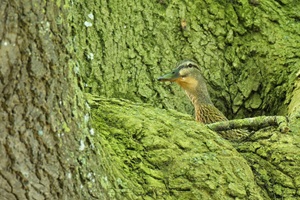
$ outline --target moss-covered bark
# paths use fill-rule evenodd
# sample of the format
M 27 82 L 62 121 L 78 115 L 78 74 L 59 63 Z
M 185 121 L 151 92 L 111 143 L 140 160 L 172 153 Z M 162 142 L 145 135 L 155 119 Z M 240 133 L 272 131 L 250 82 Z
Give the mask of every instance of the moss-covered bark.
M 295 81 L 293 85 L 293 90 L 292 94 L 288 94 L 291 95 L 291 101 L 288 108 L 288 112 L 290 116 L 292 121 L 295 122 L 300 118 L 300 100 L 299 102 L 300 96 L 300 70 L 299 70 L 296 75 L 297 75 L 297 79 Z
M 242 199 L 268 199 L 255 182 L 253 173 L 247 162 L 235 149 L 230 143 L 222 138 L 216 133 L 211 131 L 204 126 L 196 122 L 188 116 L 172 111 L 168 111 L 155 108 L 142 104 L 136 105 L 129 102 L 112 99 L 99 98 L 93 103 L 93 120 L 96 130 L 99 134 L 95 137 L 99 143 L 110 155 L 109 159 L 114 163 L 111 167 L 113 169 L 110 175 L 112 177 L 117 176 L 116 183 L 118 187 L 114 188 L 115 194 L 114 198 L 119 199 L 127 198 L 128 199 L 233 199 L 237 198 Z
M 273 129 L 269 130 L 262 130 L 258 132 L 247 142 L 238 145 L 237 149 L 246 159 L 251 167 L 256 178 L 256 182 L 267 192 L 270 198 L 296 199 L 300 198 L 299 188 L 300 186 L 300 178 L 299 174 L 300 168 L 300 151 L 298 143 L 300 142 L 299 129 L 291 125 L 291 133 L 283 134 Z
M 0 70 L 1 138 L 0 142 L 1 162 L 0 188 L 2 197 L 8 199 L 150 199 L 170 199 L 223 198 L 257 199 L 280 198 L 299 198 L 299 126 L 299 79 L 296 80 L 299 69 L 299 32 L 300 28 L 299 3 L 291 0 L 279 1 L 218 1 L 208 0 L 195 2 L 189 1 L 123 1 L 119 0 L 103 1 L 27 1 L 2 1 L 0 7 L 1 23 Z M 184 113 L 192 113 L 192 107 L 177 86 L 156 83 L 156 77 L 167 71 L 181 58 L 191 58 L 200 63 L 202 72 L 208 81 L 214 103 L 231 118 L 267 114 L 283 113 L 292 116 L 290 133 L 282 134 L 272 130 L 262 130 L 253 135 L 247 142 L 232 145 L 217 134 L 194 122 L 191 118 L 173 111 L 166 111 L 160 108 L 175 109 Z M 108 97 L 125 98 L 136 102 L 151 103 L 137 105 L 125 101 L 102 99 L 90 104 L 94 106 L 91 110 L 82 91 Z M 90 123 L 91 111 L 93 115 L 93 128 Z
M 124 2 L 115 0 L 111 1 L 90 1 L 86 4 L 75 2 L 76 9 L 73 17 L 76 51 L 81 58 L 79 65 L 85 66 L 82 73 L 87 91 L 110 97 L 116 97 L 151 103 L 159 107 L 175 109 L 179 111 L 192 114 L 192 108 L 185 95 L 177 86 L 161 84 L 156 82 L 156 78 L 160 75 L 174 67 L 176 62 L 184 58 L 191 58 L 199 62 L 204 75 L 209 83 L 211 95 L 216 105 L 230 118 L 241 118 L 264 114 L 269 115 L 286 114 L 292 88 L 296 73 L 300 66 L 299 61 L 299 4 L 294 1 L 216 1 L 210 0 L 194 2 L 188 1 L 154 1 L 146 2 L 136 1 Z M 84 22 L 89 22 L 93 25 L 89 27 L 84 26 Z M 186 29 L 181 24 L 182 20 L 186 22 Z M 88 14 L 94 15 L 92 20 Z
M 99 135 L 93 139 L 104 146 L 104 154 L 115 164 L 111 169 L 109 180 L 117 185 L 107 186 L 114 198 L 159 198 L 194 198 L 198 195 L 204 197 L 215 197 L 222 194 L 229 198 L 237 197 L 244 198 L 254 190 L 257 198 L 297 198 L 298 187 L 297 167 L 288 167 L 299 165 L 298 154 L 299 129 L 296 119 L 291 124 L 291 132 L 287 134 L 280 133 L 275 130 L 262 130 L 255 134 L 246 142 L 233 145 L 241 154 L 235 154 L 228 143 L 206 129 L 202 129 L 204 136 L 193 133 L 198 125 L 184 120 L 182 115 L 176 117 L 171 123 L 161 124 L 160 121 L 170 121 L 170 113 L 160 115 L 164 111 L 156 108 L 174 109 L 186 113 L 192 113 L 192 108 L 185 95 L 177 86 L 157 83 L 156 78 L 164 72 L 170 70 L 179 59 L 191 58 L 199 62 L 202 71 L 208 82 L 214 103 L 230 118 L 239 118 L 259 115 L 292 114 L 292 110 L 299 110 L 295 98 L 298 93 L 293 92 L 296 74 L 300 66 L 299 57 L 299 4 L 293 1 L 215 1 L 209 0 L 197 2 L 183 1 L 159 1 L 145 2 L 135 1 L 125 2 L 115 1 L 88 1 L 88 3 L 75 2 L 73 15 L 75 48 L 79 59 L 80 72 L 87 92 L 108 97 L 125 98 L 133 101 L 150 103 L 154 107 L 143 105 L 137 106 L 115 100 L 100 100 L 99 108 L 93 111 L 93 119 Z M 188 174 L 175 176 L 178 162 L 184 166 L 197 166 L 189 160 L 197 155 L 202 159 L 207 154 L 206 150 L 183 148 L 179 145 L 189 146 L 200 138 L 201 142 L 219 140 L 229 145 L 214 147 L 229 150 L 231 155 L 241 161 L 243 156 L 248 163 L 238 168 L 247 174 L 246 179 L 241 181 L 241 186 L 235 194 L 230 194 L 230 181 L 207 183 L 198 180 L 209 180 L 202 174 L 191 178 Z M 215 155 L 225 167 L 226 160 L 219 159 L 223 154 L 216 150 Z M 227 177 L 227 172 L 221 166 L 219 177 Z M 245 180 L 251 182 L 251 187 L 245 189 Z M 233 171 L 233 182 L 239 182 L 236 175 Z M 213 161 L 205 166 L 215 169 Z M 171 185 L 180 179 L 180 186 Z M 287 109 L 292 98 L 293 108 Z M 255 182 L 250 180 L 254 174 Z M 252 172 L 247 173 L 250 165 Z M 191 132 L 189 136 L 186 131 Z
M 299 191 L 300 169 L 300 135 L 296 124 L 291 124 L 289 133 L 282 133 L 273 128 L 268 128 L 258 131 L 245 141 L 231 144 L 216 133 L 209 130 L 204 126 L 195 122 L 190 117 L 171 110 L 166 111 L 143 104 L 137 105 L 123 100 L 96 98 L 92 104 L 94 126 L 99 134 L 95 138 L 110 156 L 109 159 L 114 163 L 109 177 L 114 177 L 110 182 L 116 182 L 117 188 L 109 188 L 115 192 L 113 198 L 142 199 L 232 199 L 236 198 L 243 199 L 272 199 L 279 198 L 296 199 L 300 197 Z

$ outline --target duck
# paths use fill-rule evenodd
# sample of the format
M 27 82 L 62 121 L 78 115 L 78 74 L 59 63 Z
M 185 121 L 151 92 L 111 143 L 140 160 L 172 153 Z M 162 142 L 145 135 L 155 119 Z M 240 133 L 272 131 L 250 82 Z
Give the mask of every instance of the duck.
M 156 79 L 161 82 L 167 82 L 165 81 L 173 82 L 177 83 L 186 93 L 192 103 L 194 107 L 195 113 L 195 120 L 202 123 L 207 124 L 222 121 L 226 121 L 228 120 L 225 116 L 219 109 L 215 107 L 211 100 L 204 77 L 202 75 L 199 66 L 195 61 L 191 60 L 181 60 L 177 65 L 175 69 L 168 73 Z

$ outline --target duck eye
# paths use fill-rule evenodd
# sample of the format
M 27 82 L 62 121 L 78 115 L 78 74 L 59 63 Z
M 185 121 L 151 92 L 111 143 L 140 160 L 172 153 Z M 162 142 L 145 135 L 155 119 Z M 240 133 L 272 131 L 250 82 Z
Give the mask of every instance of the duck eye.
M 187 66 L 187 67 L 192 68 L 193 66 L 192 62 L 191 64 L 190 62 Z

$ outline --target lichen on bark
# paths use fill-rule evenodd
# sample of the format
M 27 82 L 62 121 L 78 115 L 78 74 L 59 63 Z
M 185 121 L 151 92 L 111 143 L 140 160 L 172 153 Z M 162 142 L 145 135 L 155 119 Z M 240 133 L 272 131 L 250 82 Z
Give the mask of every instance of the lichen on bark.
M 88 6 L 80 2 L 76 2 L 73 18 L 76 51 L 86 92 L 108 97 L 125 98 L 135 102 L 151 103 L 150 109 L 144 104 L 148 123 L 156 125 L 160 112 L 167 113 L 162 121 L 168 122 L 172 112 L 158 109 L 159 108 L 173 109 L 185 113 L 193 113 L 191 105 L 183 92 L 176 85 L 156 83 L 156 78 L 164 72 L 173 68 L 176 62 L 184 58 L 192 58 L 200 64 L 203 75 L 206 78 L 213 102 L 230 118 L 238 118 L 262 115 L 294 114 L 293 110 L 298 110 L 297 97 L 298 92 L 292 91 L 300 64 L 299 63 L 299 5 L 293 1 L 221 1 L 206 0 L 197 2 L 185 1 L 156 1 L 148 2 L 132 1 L 128 2 L 108 1 L 89 1 Z M 117 194 L 132 198 L 145 193 L 150 198 L 155 198 L 161 195 L 167 195 L 191 197 L 193 191 L 200 195 L 211 195 L 198 188 L 203 187 L 217 195 L 223 194 L 214 180 L 196 186 L 191 184 L 191 180 L 202 176 L 177 175 L 186 179 L 165 178 L 172 167 L 162 168 L 164 162 L 176 165 L 175 161 L 171 162 L 169 155 L 180 150 L 179 146 L 183 146 L 181 158 L 192 166 L 183 156 L 202 153 L 189 149 L 191 137 L 198 141 L 199 137 L 205 141 L 213 135 L 213 142 L 218 138 L 223 141 L 216 133 L 203 129 L 204 136 L 193 134 L 188 140 L 182 129 L 182 140 L 173 138 L 176 133 L 175 123 L 186 128 L 186 123 L 194 127 L 189 129 L 192 133 L 197 125 L 193 122 L 182 122 L 183 115 L 177 116 L 173 123 L 165 124 L 167 132 L 175 134 L 155 137 L 157 130 L 146 130 L 139 118 L 144 118 L 143 114 L 130 109 L 144 110 L 129 103 L 122 103 L 117 100 L 100 100 L 106 102 L 104 108 L 93 108 L 93 119 L 101 138 L 95 138 L 104 148 L 102 154 L 108 157 L 107 162 L 117 162 L 109 179 L 116 184 L 105 187 L 110 188 L 114 198 Z M 262 188 L 257 195 L 263 198 L 298 198 L 298 177 L 288 165 L 297 166 L 299 125 L 295 116 L 289 134 L 283 134 L 271 129 L 265 129 L 253 134 L 248 141 L 234 146 L 245 159 L 251 167 L 256 183 Z M 237 185 L 224 181 L 222 186 L 233 193 L 232 196 L 243 198 L 244 190 Z M 183 185 L 179 192 L 174 189 L 172 195 L 167 185 Z M 151 142 L 158 151 L 143 149 Z M 93 21 L 93 27 L 83 27 L 84 21 Z M 150 140 L 139 140 L 149 133 L 154 133 Z M 269 156 L 286 166 L 283 170 L 281 165 L 271 160 Z M 89 13 L 93 13 L 96 20 L 91 20 L 87 17 Z M 161 151 L 169 145 L 175 148 L 171 150 Z M 132 187 L 137 189 L 136 193 L 129 193 Z M 170 137 L 167 145 L 163 137 Z M 290 113 L 287 108 L 292 99 Z M 161 167 L 161 169 L 154 168 L 153 163 Z M 126 110 L 115 104 L 123 104 Z M 217 146 L 227 150 L 227 146 Z M 109 117 L 104 116 L 101 112 L 106 113 Z M 141 130 L 134 134 L 133 130 Z M 148 153 L 142 154 L 141 149 Z M 285 159 L 285 155 L 292 160 Z M 295 176 L 292 180 L 288 176 Z M 297 157 L 292 156 L 293 151 Z M 185 26 L 181 26 L 184 20 Z M 94 55 L 93 59 L 88 55 Z M 115 113 L 112 117 L 110 112 Z
M 91 104 L 93 108 L 93 118 L 94 126 L 98 134 L 96 138 L 100 145 L 105 148 L 110 159 L 114 164 L 110 167 L 119 173 L 109 174 L 116 179 L 117 188 L 114 188 L 117 194 L 127 198 L 140 199 L 220 199 L 220 198 L 231 199 L 237 198 L 244 199 L 265 199 L 267 198 L 255 182 L 253 173 L 247 162 L 235 149 L 230 143 L 222 138 L 216 133 L 211 131 L 204 126 L 196 122 L 188 116 L 174 111 L 168 111 L 155 108 L 149 105 L 142 104 L 138 105 L 132 103 L 128 101 L 113 99 L 108 99 L 99 97 L 94 99 Z
M 2 136 L 0 140 L 1 166 L 0 186 L 2 198 L 11 199 L 165 199 L 227 198 L 246 199 L 299 198 L 299 129 L 299 32 L 300 28 L 299 3 L 293 0 L 269 1 L 250 0 L 220 1 L 209 0 L 199 1 L 171 1 L 167 0 L 151 1 L 96 1 L 38 1 L 34 0 L 16 1 L 3 0 L 0 6 L 0 43 L 0 95 Z M 203 74 L 207 80 L 214 103 L 230 118 L 267 114 L 288 114 L 290 118 L 290 133 L 284 134 L 269 128 L 254 133 L 246 142 L 232 144 L 202 125 L 194 122 L 192 117 L 177 112 L 192 113 L 192 108 L 184 94 L 177 86 L 157 83 L 155 78 L 174 67 L 175 62 L 184 58 L 192 58 L 200 64 Z M 94 99 L 82 92 L 106 96 Z M 121 98 L 130 99 L 136 103 L 120 100 Z

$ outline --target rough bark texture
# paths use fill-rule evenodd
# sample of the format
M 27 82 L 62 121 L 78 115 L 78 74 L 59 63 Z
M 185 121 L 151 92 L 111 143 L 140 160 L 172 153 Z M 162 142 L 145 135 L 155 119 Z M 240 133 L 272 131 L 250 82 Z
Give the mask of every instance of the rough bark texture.
M 116 194 L 130 198 L 169 198 L 173 199 L 216 198 L 222 195 L 227 198 L 247 198 L 253 191 L 260 192 L 254 198 L 299 198 L 299 145 L 299 123 L 295 117 L 299 111 L 297 100 L 298 92 L 293 91 L 300 65 L 299 58 L 299 5 L 294 1 L 231 1 L 223 2 L 207 0 L 195 3 L 186 1 L 127 2 L 111 1 L 105 3 L 89 2 L 89 8 L 75 17 L 75 23 L 91 22 L 92 26 L 86 27 L 86 31 L 75 29 L 78 46 L 78 54 L 86 57 L 86 61 L 82 61 L 86 91 L 109 97 L 125 98 L 138 102 L 147 102 L 153 105 L 153 115 L 145 108 L 136 107 L 130 104 L 107 100 L 100 100 L 99 107 L 94 113 L 94 121 L 101 138 L 100 142 L 105 146 L 115 164 L 113 168 L 120 179 L 117 183 L 118 187 Z M 240 166 L 238 171 L 242 170 L 251 187 L 245 189 L 244 180 L 240 180 L 242 187 L 230 193 L 230 181 L 239 182 L 234 178 L 229 181 L 221 182 L 216 181 L 226 177 L 227 169 L 235 171 L 226 165 L 226 161 L 219 158 L 219 151 L 213 151 L 222 165 L 213 185 L 207 187 L 208 177 L 203 173 L 210 168 L 215 169 L 216 163 L 206 162 L 206 169 L 201 165 L 199 169 L 183 171 L 183 175 L 177 171 L 187 166 L 193 169 L 194 165 L 189 159 L 199 155 L 200 160 L 206 160 L 206 149 L 180 148 L 180 142 L 190 141 L 201 144 L 218 138 L 216 134 L 211 138 L 209 131 L 203 129 L 204 134 L 200 136 L 193 135 L 197 125 L 187 125 L 182 116 L 177 116 L 174 121 L 162 125 L 161 121 L 170 121 L 170 114 L 162 115 L 163 120 L 157 119 L 157 113 L 165 112 L 154 107 L 173 109 L 192 114 L 192 106 L 178 86 L 157 83 L 156 78 L 174 67 L 175 63 L 184 58 L 191 58 L 200 63 L 203 73 L 208 82 L 214 103 L 230 118 L 238 118 L 262 115 L 286 114 L 293 115 L 290 134 L 283 134 L 274 129 L 265 129 L 256 133 L 246 142 L 233 145 L 239 152 L 238 159 L 245 158 L 255 178 L 254 183 L 250 181 L 252 175 L 245 166 Z M 181 136 L 174 140 L 172 133 Z M 231 177 L 238 177 L 236 170 Z M 95 19 L 89 18 L 91 12 Z M 293 103 L 288 110 L 289 101 Z M 171 184 L 179 180 L 176 186 Z M 187 137 L 186 131 L 191 134 Z
M 265 1 L 250 0 L 222 1 L 207 0 L 198 2 L 188 1 L 123 1 L 119 0 L 105 1 L 25 1 L 2 1 L 0 5 L 0 103 L 1 107 L 0 120 L 1 137 L 0 142 L 0 199 L 203 199 L 213 198 L 240 199 L 300 199 L 299 153 L 300 133 L 299 79 L 300 3 L 291 0 Z M 289 114 L 291 118 L 291 133 L 282 134 L 273 129 L 260 130 L 246 142 L 232 145 L 217 134 L 194 122 L 193 118 L 171 110 L 167 111 L 160 108 L 175 109 L 184 113 L 192 113 L 192 107 L 185 95 L 177 86 L 162 84 L 155 81 L 157 77 L 172 68 L 177 61 L 185 58 L 192 58 L 198 62 L 208 82 L 214 103 L 230 118 L 260 115 Z M 152 104 L 136 104 L 125 101 L 102 98 L 96 100 L 81 92 L 82 87 L 87 92 L 108 97 L 124 98 L 135 102 Z M 85 99 L 94 99 L 91 110 Z M 90 111 L 93 117 L 90 125 Z
M 110 159 L 115 163 L 112 167 L 114 171 L 110 176 L 117 175 L 119 188 L 114 199 L 191 199 L 269 199 L 265 192 L 258 186 L 254 180 L 254 175 L 246 160 L 240 155 L 230 143 L 222 138 L 216 133 L 208 129 L 204 126 L 194 121 L 191 117 L 179 113 L 175 111 L 168 111 L 155 108 L 149 105 L 136 105 L 126 101 L 100 98 L 94 104 L 93 120 L 95 123 L 95 129 L 101 133 L 96 136 L 101 144 L 110 155 Z
M 99 158 L 91 148 L 86 148 L 88 141 L 85 137 L 90 134 L 87 129 L 88 121 L 88 114 L 84 118 L 84 113 L 88 111 L 84 103 L 84 99 L 77 85 L 72 68 L 74 64 L 68 63 L 71 52 L 66 51 L 67 39 L 69 32 L 66 22 L 65 8 L 69 5 L 61 1 L 1 1 L 0 8 L 0 104 L 1 108 L 0 117 L 0 199 L 12 200 L 17 199 L 91 199 L 95 197 L 104 199 L 106 194 L 99 185 L 98 176 L 104 172 L 99 165 Z
M 256 132 L 246 141 L 232 144 L 186 115 L 171 110 L 167 111 L 143 104 L 138 105 L 122 100 L 98 98 L 93 104 L 93 120 L 95 124 L 96 132 L 101 133 L 95 137 L 106 151 L 114 163 L 110 177 L 117 175 L 118 179 L 113 198 L 140 199 L 233 199 L 274 199 L 278 198 L 291 199 L 296 199 L 300 198 L 299 190 L 300 186 L 300 147 L 299 122 L 290 124 L 290 133 L 284 134 L 274 128 L 267 128 Z
M 156 78 L 175 67 L 175 63 L 184 58 L 195 59 L 200 65 L 204 76 L 208 81 L 213 102 L 230 118 L 239 118 L 255 116 L 265 114 L 270 115 L 287 114 L 287 106 L 291 98 L 292 85 L 295 79 L 295 75 L 300 67 L 299 60 L 299 4 L 294 1 L 215 1 L 209 0 L 196 2 L 186 1 L 152 1 L 148 2 L 136 1 L 124 2 L 115 0 L 106 2 L 88 1 L 87 6 L 77 3 L 78 11 L 74 18 L 74 24 L 78 25 L 74 30 L 76 34 L 77 54 L 87 58 L 79 64 L 85 66 L 83 73 L 87 91 L 110 97 L 116 97 L 151 103 L 158 107 L 175 109 L 181 112 L 192 114 L 192 106 L 178 86 L 158 83 Z M 92 26 L 82 30 L 84 22 L 91 22 Z M 89 14 L 93 14 L 94 18 L 89 18 Z

